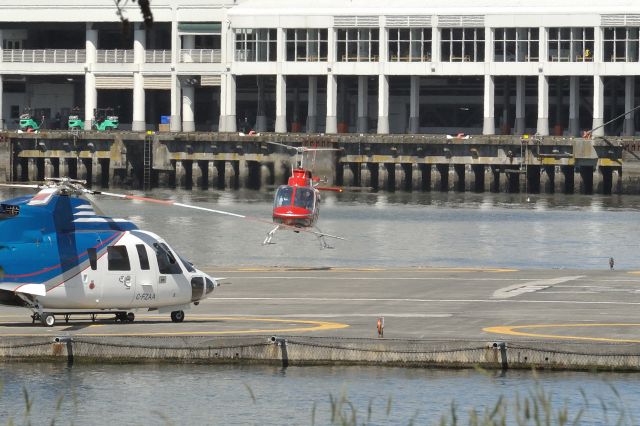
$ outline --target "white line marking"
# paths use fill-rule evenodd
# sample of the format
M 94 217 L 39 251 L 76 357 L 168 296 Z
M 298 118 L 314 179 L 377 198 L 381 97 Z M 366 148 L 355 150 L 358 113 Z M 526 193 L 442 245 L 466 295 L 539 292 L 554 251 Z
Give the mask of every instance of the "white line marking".
M 380 316 L 395 318 L 445 318 L 452 317 L 452 314 L 418 314 L 404 313 L 400 314 L 386 313 L 375 312 L 377 313 L 352 313 L 340 314 L 336 313 L 328 314 L 308 314 L 304 313 L 300 314 L 295 314 L 273 315 L 274 317 L 281 318 L 333 318 L 356 317 L 376 318 Z M 233 317 L 237 316 L 242 317 L 252 317 L 261 318 L 266 315 L 239 315 L 223 315 L 226 317 Z
M 225 298 L 219 297 L 217 298 L 208 298 L 208 300 L 224 302 L 237 301 L 241 302 L 252 301 L 285 301 L 289 302 L 293 301 L 304 302 L 399 302 L 422 303 L 525 303 L 558 304 L 611 305 L 624 305 L 639 306 L 640 302 L 625 302 L 603 301 L 579 301 L 557 300 L 536 300 L 494 299 L 395 299 L 389 298 L 385 299 L 381 298 L 283 298 L 261 297 L 249 297 Z
M 569 276 L 565 277 L 560 277 L 556 278 L 533 281 L 528 282 L 524 284 L 516 284 L 496 290 L 494 292 L 492 297 L 496 299 L 503 299 L 515 297 L 527 293 L 534 292 L 548 288 L 554 285 L 576 280 L 585 277 L 583 276 Z
M 534 278 L 487 278 L 465 277 L 397 277 L 393 276 L 383 277 L 358 277 L 322 276 L 248 276 L 238 275 L 229 277 L 227 279 L 242 280 L 305 280 L 309 281 L 313 280 L 334 281 L 453 281 L 468 282 L 472 281 L 485 282 L 498 282 L 502 281 L 515 282 L 537 282 L 535 281 L 545 282 L 554 279 Z M 587 282 L 606 283 L 630 283 L 640 285 L 640 279 L 634 280 L 625 279 L 615 280 L 602 280 L 594 278 L 589 278 L 585 276 L 579 276 L 581 283 Z

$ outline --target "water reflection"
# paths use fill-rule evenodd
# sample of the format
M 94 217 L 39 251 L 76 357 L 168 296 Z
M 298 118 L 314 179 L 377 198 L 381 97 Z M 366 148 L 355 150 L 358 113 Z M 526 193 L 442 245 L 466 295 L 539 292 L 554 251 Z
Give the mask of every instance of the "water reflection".
M 640 196 L 528 195 L 524 194 L 367 192 L 324 193 L 318 226 L 325 232 L 345 237 L 348 241 L 335 241 L 333 250 L 319 250 L 319 244 L 314 236 L 279 232 L 274 240 L 277 244 L 266 247 L 261 245 L 269 225 L 175 207 L 100 197 L 98 202 L 106 214 L 130 219 L 145 229 L 158 233 L 185 256 L 200 266 L 242 266 L 386 267 L 444 266 L 451 267 L 580 268 L 608 268 L 607 259 L 614 256 L 618 269 L 631 269 L 639 267 L 635 249 L 640 238 L 640 229 L 636 226 Z M 149 195 L 270 220 L 273 194 L 269 191 L 188 191 L 154 190 Z M 0 193 L 2 200 L 25 191 L 2 189 Z

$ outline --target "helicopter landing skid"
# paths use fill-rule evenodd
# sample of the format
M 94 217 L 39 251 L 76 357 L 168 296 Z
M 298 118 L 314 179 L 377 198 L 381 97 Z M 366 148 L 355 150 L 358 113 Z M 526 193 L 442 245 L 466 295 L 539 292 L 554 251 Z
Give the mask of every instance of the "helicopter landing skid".
M 317 236 L 319 240 L 321 245 L 321 249 L 333 249 L 334 247 L 329 245 L 326 241 L 326 240 L 322 231 L 317 227 L 314 228 L 320 233 Z
M 272 243 L 272 238 L 274 237 L 275 233 L 280 227 L 279 225 L 278 225 L 269 232 L 268 232 L 266 237 L 263 243 L 263 245 L 274 244 L 276 243 Z

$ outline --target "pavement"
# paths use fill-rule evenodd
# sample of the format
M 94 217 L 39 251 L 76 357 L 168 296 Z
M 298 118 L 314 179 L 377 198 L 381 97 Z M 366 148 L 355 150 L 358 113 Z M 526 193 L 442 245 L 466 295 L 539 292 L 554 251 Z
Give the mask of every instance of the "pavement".
M 273 335 L 351 338 L 370 338 L 378 336 L 377 321 L 384 316 L 384 337 L 395 339 L 427 339 L 451 341 L 547 341 L 598 343 L 640 343 L 640 271 L 594 270 L 530 270 L 453 268 L 363 269 L 299 268 L 203 268 L 209 275 L 227 278 L 208 298 L 187 312 L 184 323 L 172 323 L 168 315 L 138 311 L 134 323 L 126 324 L 116 323 L 106 315 L 95 322 L 84 316 L 66 323 L 61 317 L 53 328 L 31 323 L 30 310 L 3 306 L 0 310 L 0 336 L 55 336 L 63 334 L 82 336 L 230 336 Z

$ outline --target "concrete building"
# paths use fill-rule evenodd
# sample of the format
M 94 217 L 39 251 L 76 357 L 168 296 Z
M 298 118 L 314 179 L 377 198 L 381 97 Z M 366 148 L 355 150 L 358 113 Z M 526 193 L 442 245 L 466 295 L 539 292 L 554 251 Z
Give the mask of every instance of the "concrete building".
M 167 117 L 170 131 L 234 131 L 398 133 L 451 133 L 577 135 L 592 129 L 595 135 L 635 135 L 639 115 L 632 113 L 603 127 L 605 122 L 637 106 L 636 80 L 640 72 L 640 6 L 628 0 L 595 1 L 503 0 L 446 1 L 318 0 L 313 3 L 289 0 L 153 0 L 154 26 L 145 29 L 136 3 L 123 10 L 131 25 L 122 25 L 112 0 L 49 2 L 41 0 L 24 0 L 0 7 L 0 127 L 13 129 L 22 110 L 29 106 L 37 117 L 46 117 L 48 126 L 65 128 L 67 115 L 77 105 L 84 113 L 86 128 L 90 128 L 97 108 L 114 108 L 124 128 L 140 131 L 154 129 Z

